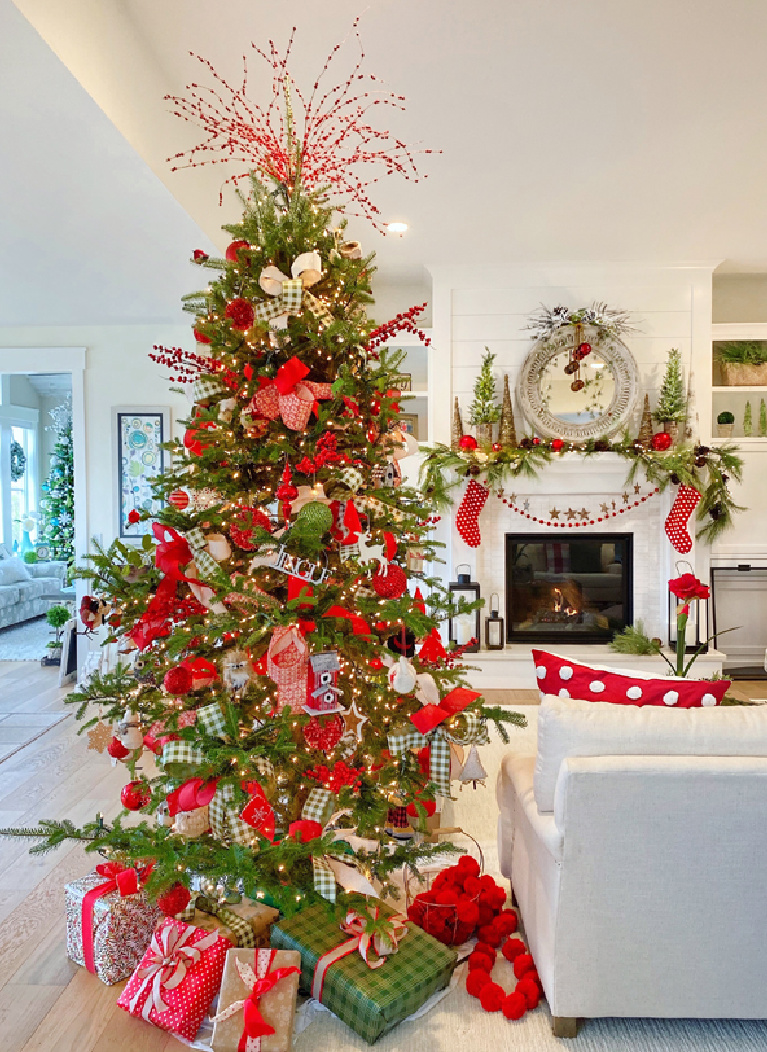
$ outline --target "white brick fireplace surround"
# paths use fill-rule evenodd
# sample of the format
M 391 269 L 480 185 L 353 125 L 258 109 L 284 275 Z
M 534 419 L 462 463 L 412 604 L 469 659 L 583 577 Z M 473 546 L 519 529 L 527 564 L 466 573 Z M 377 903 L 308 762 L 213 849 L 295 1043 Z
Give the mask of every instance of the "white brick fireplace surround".
M 488 269 L 465 267 L 429 267 L 433 281 L 433 366 L 430 371 L 430 436 L 449 445 L 453 398 L 458 395 L 466 430 L 473 386 L 486 347 L 497 356 L 494 365 L 499 394 L 505 372 L 513 392 L 517 373 L 532 343 L 526 328 L 530 314 L 541 305 L 585 306 L 596 300 L 630 311 L 638 332 L 625 340 L 638 364 L 640 393 L 631 429 L 636 434 L 645 390 L 655 403 L 669 348 L 680 348 L 685 372 L 692 368 L 699 435 L 711 435 L 710 402 L 711 275 L 714 263 L 676 266 L 602 265 L 555 265 Z M 642 619 L 648 634 L 667 637 L 667 582 L 674 569 L 674 555 L 662 527 L 672 499 L 669 492 L 650 498 L 635 509 L 587 528 L 596 533 L 633 533 L 633 620 Z M 549 507 L 589 509 L 597 520 L 599 504 L 609 497 L 621 506 L 628 464 L 610 453 L 587 458 L 568 453 L 542 468 L 537 479 L 517 479 L 505 483 L 505 494 L 515 493 L 517 507 L 529 499 L 531 513 L 539 515 Z M 477 550 L 466 546 L 454 527 L 454 514 L 444 514 L 436 538 L 445 544 L 445 580 L 456 580 L 456 566 L 467 562 L 487 604 L 493 592 L 499 595 L 501 616 L 505 616 L 505 538 L 507 533 L 553 533 L 550 528 L 514 512 L 491 493 L 480 516 L 481 545 Z M 506 645 L 505 650 L 469 655 L 466 660 L 482 668 L 470 678 L 478 688 L 533 688 L 536 684 L 527 644 Z M 602 645 L 551 646 L 558 652 L 602 663 L 637 665 L 637 657 L 623 658 Z M 703 581 L 708 579 L 709 551 L 698 543 L 687 558 Z M 722 655 L 712 651 L 695 664 L 699 676 L 721 669 Z M 661 659 L 639 659 L 642 667 L 668 671 Z M 587 534 L 585 528 L 557 530 L 562 539 Z M 518 434 L 526 428 L 522 413 L 515 399 L 514 409 Z M 643 495 L 651 488 L 641 478 Z M 627 488 L 633 502 L 633 487 Z

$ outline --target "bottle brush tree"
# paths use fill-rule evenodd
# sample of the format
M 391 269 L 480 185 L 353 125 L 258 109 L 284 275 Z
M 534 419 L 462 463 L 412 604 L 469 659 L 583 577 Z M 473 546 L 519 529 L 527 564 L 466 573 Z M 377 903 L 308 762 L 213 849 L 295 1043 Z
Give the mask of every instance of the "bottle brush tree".
M 685 419 L 686 403 L 681 368 L 681 352 L 677 349 L 671 349 L 668 355 L 664 378 L 662 383 L 658 402 L 653 413 L 653 419 L 665 422 L 678 423 Z

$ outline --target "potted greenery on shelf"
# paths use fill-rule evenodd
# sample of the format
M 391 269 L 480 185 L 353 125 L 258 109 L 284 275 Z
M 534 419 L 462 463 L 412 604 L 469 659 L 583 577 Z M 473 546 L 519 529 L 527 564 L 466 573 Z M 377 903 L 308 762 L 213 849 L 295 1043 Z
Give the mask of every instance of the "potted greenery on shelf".
M 61 661 L 62 647 L 61 630 L 71 616 L 69 610 L 61 604 L 50 608 L 46 614 L 46 620 L 55 632 L 54 639 L 46 645 L 50 653 L 41 660 L 43 665 L 58 665 Z
M 717 353 L 720 362 L 723 384 L 727 386 L 767 386 L 767 341 L 749 340 L 725 342 L 718 346 Z
M 717 436 L 727 438 L 731 437 L 733 431 L 735 418 L 733 413 L 729 411 L 721 411 L 717 417 Z

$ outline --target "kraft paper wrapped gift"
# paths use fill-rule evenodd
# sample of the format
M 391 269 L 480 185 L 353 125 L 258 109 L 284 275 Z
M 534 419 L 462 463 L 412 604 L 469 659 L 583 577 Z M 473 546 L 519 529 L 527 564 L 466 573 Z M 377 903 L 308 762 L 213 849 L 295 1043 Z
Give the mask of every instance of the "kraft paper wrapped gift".
M 192 899 L 184 912 L 177 915 L 178 919 L 210 931 L 218 930 L 237 947 L 269 946 L 271 926 L 279 916 L 279 911 L 272 907 L 245 898 L 240 903 L 220 905 L 207 895 L 199 894 Z
M 299 952 L 264 948 L 249 949 L 239 948 L 228 951 L 226 960 L 217 1014 L 214 1018 L 212 1045 L 213 1052 L 236 1052 L 260 1031 L 260 1052 L 290 1052 L 301 962 Z M 261 1020 L 275 1032 L 264 1035 Z
M 149 945 L 155 925 L 163 918 L 162 911 L 148 901 L 140 885 L 146 871 L 140 872 L 113 862 L 99 865 L 96 871 L 65 886 L 67 925 L 67 954 L 71 960 L 93 972 L 104 983 L 112 985 L 131 975 Z
M 457 961 L 456 953 L 409 922 L 401 925 L 407 932 L 398 939 L 397 951 L 385 957 L 383 966 L 370 969 L 357 950 L 330 964 L 325 973 L 319 998 L 323 1004 L 368 1042 L 372 1043 L 418 1009 L 436 992 L 447 986 Z M 311 994 L 318 960 L 325 954 L 349 940 L 349 935 L 340 929 L 337 917 L 320 905 L 304 910 L 272 927 L 272 946 L 297 950 L 301 953 L 300 993 Z M 395 914 L 388 907 L 380 905 L 380 911 L 389 917 Z

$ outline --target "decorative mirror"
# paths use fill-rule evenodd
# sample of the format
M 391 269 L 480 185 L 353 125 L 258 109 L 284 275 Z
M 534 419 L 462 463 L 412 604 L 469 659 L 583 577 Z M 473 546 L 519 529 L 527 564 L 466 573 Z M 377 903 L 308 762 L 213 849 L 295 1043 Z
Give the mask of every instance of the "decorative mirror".
M 539 324 L 536 345 L 525 359 L 517 379 L 517 396 L 526 420 L 537 433 L 544 437 L 564 439 L 575 442 L 611 435 L 626 425 L 634 409 L 638 391 L 636 362 L 619 335 L 619 326 L 604 323 L 601 318 L 594 321 L 574 320 L 577 315 L 568 313 L 561 324 L 552 326 L 550 320 L 556 313 L 545 311 L 546 324 Z

